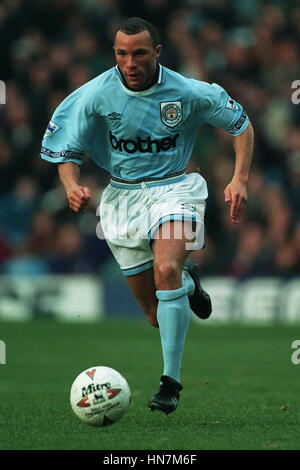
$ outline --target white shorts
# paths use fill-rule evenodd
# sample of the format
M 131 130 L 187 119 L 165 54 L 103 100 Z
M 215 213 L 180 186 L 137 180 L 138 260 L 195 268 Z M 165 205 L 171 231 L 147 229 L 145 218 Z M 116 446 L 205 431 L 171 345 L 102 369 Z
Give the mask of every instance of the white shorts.
M 128 184 L 121 182 L 111 181 L 102 194 L 100 206 L 100 220 L 102 231 L 107 242 L 124 275 L 129 276 L 139 273 L 153 266 L 153 253 L 151 247 L 151 241 L 156 238 L 160 226 L 166 222 L 173 220 L 188 221 L 189 232 L 193 221 L 193 238 L 187 245 L 187 249 L 192 250 L 204 248 L 204 224 L 205 202 L 207 195 L 207 188 L 206 183 L 202 176 L 196 173 L 192 173 L 187 175 L 183 174 L 179 176 L 166 179 L 136 184 Z M 168 237 L 167 230 L 163 226 L 163 236 Z M 182 237 L 183 233 L 178 233 L 174 236 Z M 185 224 L 180 225 L 183 232 Z

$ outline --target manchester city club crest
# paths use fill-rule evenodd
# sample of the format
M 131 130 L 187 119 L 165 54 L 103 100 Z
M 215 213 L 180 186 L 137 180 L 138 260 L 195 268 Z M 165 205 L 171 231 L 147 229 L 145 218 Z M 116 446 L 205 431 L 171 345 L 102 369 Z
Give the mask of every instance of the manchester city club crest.
M 166 126 L 170 127 L 174 127 L 179 124 L 179 123 L 182 119 L 182 105 L 181 101 L 169 101 L 167 102 L 161 102 L 160 105 L 161 117 L 162 121 Z

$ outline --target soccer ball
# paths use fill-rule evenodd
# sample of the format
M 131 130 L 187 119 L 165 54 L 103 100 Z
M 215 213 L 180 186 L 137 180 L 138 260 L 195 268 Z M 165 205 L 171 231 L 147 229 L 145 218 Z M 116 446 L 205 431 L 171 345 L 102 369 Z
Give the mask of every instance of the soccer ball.
M 80 373 L 74 381 L 71 388 L 70 397 L 71 406 L 75 414 L 79 419 L 88 424 L 99 427 L 110 425 L 120 420 L 127 410 L 130 404 L 131 394 L 129 386 L 125 378 L 118 372 L 111 368 L 103 366 L 94 366 Z

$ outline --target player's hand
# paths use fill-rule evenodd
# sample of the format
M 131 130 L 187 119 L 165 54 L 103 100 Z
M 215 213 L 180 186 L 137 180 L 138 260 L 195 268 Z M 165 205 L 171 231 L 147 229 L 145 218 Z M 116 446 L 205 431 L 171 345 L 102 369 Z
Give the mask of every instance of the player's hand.
M 246 184 L 238 180 L 232 180 L 227 186 L 224 191 L 225 199 L 225 203 L 231 203 L 230 211 L 230 215 L 232 223 L 238 224 L 242 219 L 247 202 L 247 193 Z
M 81 186 L 76 186 L 71 189 L 70 190 L 67 194 L 68 199 L 70 208 L 74 211 L 78 213 L 80 213 L 84 212 L 90 200 L 91 196 L 89 188 Z

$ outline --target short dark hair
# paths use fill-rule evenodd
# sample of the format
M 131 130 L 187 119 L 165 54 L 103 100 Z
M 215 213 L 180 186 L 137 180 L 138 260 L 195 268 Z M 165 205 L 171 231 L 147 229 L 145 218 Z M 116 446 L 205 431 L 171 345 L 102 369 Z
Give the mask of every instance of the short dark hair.
M 126 34 L 131 35 L 137 34 L 143 31 L 148 31 L 150 36 L 151 41 L 154 48 L 159 44 L 159 40 L 158 33 L 156 29 L 152 24 L 145 20 L 141 18 L 137 17 L 132 17 L 123 21 L 117 29 L 115 35 L 119 30 Z

